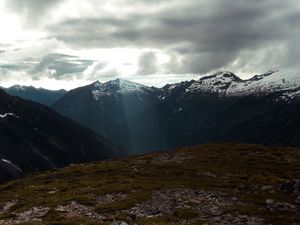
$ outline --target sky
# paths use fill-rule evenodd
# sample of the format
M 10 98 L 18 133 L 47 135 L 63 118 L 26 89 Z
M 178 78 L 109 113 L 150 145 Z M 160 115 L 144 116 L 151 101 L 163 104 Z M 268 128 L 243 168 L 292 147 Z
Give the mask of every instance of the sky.
M 209 0 L 83 0 L 0 0 L 0 86 L 10 86 L 15 84 L 30 85 L 52 89 L 69 89 L 87 84 L 98 80 L 102 82 L 118 78 L 126 79 L 152 86 L 159 86 L 184 80 L 197 79 L 201 76 L 224 70 L 233 72 L 241 78 L 245 78 L 271 70 L 278 70 L 300 77 L 300 0 Z

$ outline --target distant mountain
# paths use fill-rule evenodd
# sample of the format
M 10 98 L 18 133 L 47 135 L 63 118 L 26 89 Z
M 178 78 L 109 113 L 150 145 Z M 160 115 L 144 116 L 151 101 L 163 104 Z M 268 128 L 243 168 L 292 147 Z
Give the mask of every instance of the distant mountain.
M 20 97 L 24 99 L 34 101 L 45 105 L 50 106 L 60 98 L 68 91 L 64 90 L 49 90 L 41 88 L 36 88 L 32 86 L 25 86 L 15 85 L 8 88 L 1 88 L 4 90 L 9 94 L 11 95 Z
M 300 76 L 289 76 L 273 71 L 260 75 L 256 75 L 250 79 L 243 80 L 230 72 L 221 72 L 194 80 L 168 85 L 162 88 L 154 88 L 148 87 L 128 81 L 120 80 L 111 81 L 104 84 L 97 82 L 85 87 L 79 88 L 69 92 L 52 106 L 55 110 L 102 134 L 112 142 L 120 144 L 130 151 L 136 153 L 153 150 L 168 149 L 180 146 L 210 142 L 234 141 L 266 144 L 273 145 L 283 145 L 300 146 L 300 106 Z
M 107 141 L 99 135 L 65 117 L 61 116 L 48 107 L 31 101 L 27 101 L 20 98 L 11 96 L 0 90 L 0 182 L 28 173 L 65 166 L 71 163 L 79 163 L 109 158 L 114 157 L 117 153 L 114 147 Z
M 166 85 L 163 89 L 165 94 L 171 93 L 175 89 L 180 90 L 183 95 L 188 92 L 197 93 L 216 94 L 220 96 L 237 96 L 260 95 L 266 95 L 269 93 L 280 93 L 280 97 L 283 99 L 289 100 L 300 96 L 300 76 L 289 76 L 285 74 L 281 73 L 277 71 L 270 71 L 266 73 L 261 75 L 254 75 L 251 79 L 243 80 L 238 77 L 234 74 L 230 72 L 219 72 L 213 75 L 203 77 L 196 81 L 183 82 L 175 84 L 170 85 Z
M 161 92 L 156 88 L 148 87 L 132 82 L 120 79 L 115 80 L 104 83 L 96 82 L 89 85 L 72 90 L 67 93 L 53 105 L 53 109 L 62 114 L 90 128 L 106 137 L 114 142 L 119 144 L 118 139 L 121 133 L 126 131 L 130 132 L 131 127 L 130 126 L 123 128 L 126 130 L 119 130 L 115 128 L 121 124 L 133 117 L 146 108 L 151 106 L 161 100 L 156 97 Z

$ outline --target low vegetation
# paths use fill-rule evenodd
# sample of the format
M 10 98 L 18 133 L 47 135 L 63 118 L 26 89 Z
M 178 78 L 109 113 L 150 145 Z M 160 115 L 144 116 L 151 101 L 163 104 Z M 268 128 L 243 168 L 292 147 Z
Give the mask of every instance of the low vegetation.
M 297 187 L 300 176 L 300 150 L 292 148 L 272 148 L 255 145 L 239 144 L 209 144 L 200 146 L 183 148 L 176 151 L 143 155 L 99 162 L 90 164 L 72 165 L 65 168 L 32 175 L 0 186 L 0 224 L 123 224 L 149 225 L 154 224 L 217 224 L 222 222 L 226 224 L 238 224 L 243 221 L 249 224 L 287 224 L 300 223 L 300 206 L 297 200 L 300 195 L 300 183 Z

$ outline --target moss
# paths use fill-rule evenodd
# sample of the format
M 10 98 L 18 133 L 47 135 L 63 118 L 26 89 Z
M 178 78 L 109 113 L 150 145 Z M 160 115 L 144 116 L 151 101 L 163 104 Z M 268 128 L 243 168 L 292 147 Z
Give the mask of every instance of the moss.
M 270 199 L 292 203 L 293 199 L 288 195 L 277 191 L 273 193 L 260 191 L 260 186 L 267 185 L 275 186 L 285 181 L 299 177 L 300 171 L 300 150 L 292 148 L 269 148 L 257 145 L 233 144 L 209 144 L 200 146 L 183 148 L 166 154 L 180 154 L 187 155 L 186 159 L 175 163 L 170 160 L 159 164 L 160 153 L 156 153 L 82 165 L 74 165 L 64 168 L 31 175 L 24 178 L 0 185 L 0 196 L 1 202 L 7 202 L 17 199 L 17 204 L 0 217 L 5 219 L 12 216 L 14 212 L 20 212 L 35 207 L 54 207 L 65 204 L 71 201 L 76 201 L 82 204 L 95 207 L 98 213 L 110 213 L 123 219 L 129 216 L 121 213 L 122 210 L 130 208 L 151 198 L 151 193 L 155 190 L 178 188 L 184 188 L 225 192 L 237 197 L 241 201 L 250 207 L 239 206 L 230 210 L 266 217 L 271 221 L 283 221 L 282 216 L 288 222 L 281 222 L 276 224 L 282 224 L 299 222 L 299 215 L 276 214 L 272 216 L 270 212 L 259 210 L 265 207 L 265 200 Z M 96 198 L 111 193 L 124 193 L 129 196 L 125 199 L 103 204 L 97 203 Z M 170 222 L 170 216 L 174 218 L 197 217 L 197 215 L 187 211 L 179 212 L 177 216 L 173 215 L 152 219 L 166 224 Z M 57 221 L 61 222 L 60 215 L 49 215 L 42 219 L 46 221 L 57 216 Z M 87 218 L 75 218 L 85 224 L 91 223 Z M 208 172 L 216 176 L 210 176 L 202 175 Z M 75 219 L 66 219 L 70 221 L 76 223 Z
M 143 192 L 136 192 L 132 193 L 125 198 L 125 199 L 118 201 L 114 201 L 109 203 L 103 204 L 98 204 L 96 207 L 96 212 L 100 214 L 103 213 L 114 213 L 122 210 L 129 209 L 140 203 L 142 203 L 149 199 L 151 196 L 151 192 L 147 192 L 141 191 Z
M 141 225 L 170 225 L 175 223 L 179 223 L 179 222 L 184 220 L 186 221 L 191 220 L 197 217 L 198 216 L 198 212 L 191 208 L 184 208 L 186 209 L 181 209 L 177 210 L 173 213 L 172 214 L 163 216 L 146 218 L 142 218 L 138 220 L 138 224 Z M 202 224 L 200 220 L 196 220 L 196 223 L 195 221 L 191 224 Z
M 186 219 L 190 219 L 194 218 L 198 216 L 198 212 L 193 209 L 194 208 L 186 208 L 184 209 L 176 210 L 173 214 L 174 218 L 176 218 L 178 220 Z
M 137 225 L 170 225 L 172 224 L 171 221 L 170 217 L 154 217 L 150 218 L 145 218 L 139 219 L 137 223 L 139 224 Z

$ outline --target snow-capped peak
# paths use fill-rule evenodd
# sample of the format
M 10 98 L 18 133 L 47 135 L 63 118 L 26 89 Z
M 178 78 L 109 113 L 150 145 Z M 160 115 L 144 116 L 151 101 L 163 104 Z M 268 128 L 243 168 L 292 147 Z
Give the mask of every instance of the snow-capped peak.
M 106 82 L 104 85 L 108 88 L 110 88 L 114 89 L 115 88 L 119 90 L 117 91 L 126 92 L 131 92 L 139 90 L 142 88 L 146 88 L 147 87 L 140 84 L 126 80 L 118 78 L 118 79 Z
M 98 88 L 103 84 L 97 80 L 97 81 L 93 83 L 93 86 L 96 88 Z
M 257 81 L 265 78 L 266 77 L 278 72 L 280 71 L 276 70 L 278 71 L 274 70 L 271 70 L 263 74 L 258 75 L 254 75 L 253 77 L 248 80 L 249 81 Z
M 28 88 L 26 86 L 18 85 L 14 85 L 9 88 L 17 91 L 22 91 Z
M 219 72 L 213 75 L 203 77 L 191 84 L 191 85 L 188 89 L 191 91 L 198 91 L 216 93 L 225 93 L 231 86 L 239 83 L 243 81 L 242 80 L 231 72 L 226 71 L 224 72 Z
M 145 86 L 134 82 L 118 78 L 119 79 L 109 81 L 104 83 L 97 81 L 93 83 L 92 93 L 95 100 L 99 100 L 100 96 L 107 96 L 119 93 L 120 94 L 129 94 L 135 92 L 142 92 L 144 88 L 145 89 L 149 88 Z
M 219 72 L 213 75 L 203 77 L 198 80 L 194 82 L 188 87 L 188 91 L 197 92 L 212 93 L 216 93 L 234 96 L 235 95 L 239 95 L 258 94 L 275 92 L 280 91 L 288 91 L 289 97 L 293 97 L 299 95 L 300 83 L 300 76 L 293 76 L 287 75 L 278 71 L 272 70 L 260 75 L 256 75 L 249 79 L 245 80 L 241 79 L 232 73 L 230 72 Z
M 216 72 L 218 73 L 209 76 L 205 76 L 199 79 L 200 82 L 206 80 L 216 80 L 221 81 L 221 80 L 225 82 L 230 82 L 235 81 L 237 82 L 242 81 L 240 78 L 231 72 L 227 71 L 222 71 L 220 72 Z

